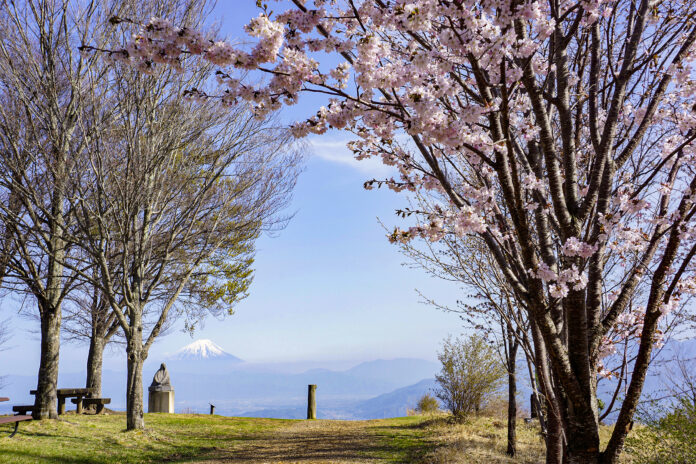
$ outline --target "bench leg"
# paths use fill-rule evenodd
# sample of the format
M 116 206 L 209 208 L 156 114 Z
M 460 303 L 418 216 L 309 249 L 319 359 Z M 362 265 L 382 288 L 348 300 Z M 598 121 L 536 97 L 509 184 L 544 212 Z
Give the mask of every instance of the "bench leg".
M 65 414 L 66 406 L 65 407 L 66 398 L 64 397 L 59 397 L 58 400 L 58 414 L 60 415 Z
M 104 409 L 105 405 L 101 403 L 100 403 L 96 405 L 96 413 L 97 415 L 102 413 Z
M 13 431 L 9 436 L 9 438 L 10 438 L 14 437 L 18 430 L 18 428 L 19 422 L 15 422 L 14 430 Z
M 82 399 L 80 398 L 78 398 L 77 406 L 76 411 L 77 414 L 82 414 L 83 412 L 83 406 Z

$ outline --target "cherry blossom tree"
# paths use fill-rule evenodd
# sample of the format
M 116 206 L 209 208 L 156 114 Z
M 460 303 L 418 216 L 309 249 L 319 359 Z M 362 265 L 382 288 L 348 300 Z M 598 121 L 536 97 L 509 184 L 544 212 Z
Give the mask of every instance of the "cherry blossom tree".
M 547 448 L 547 462 L 617 462 L 634 414 L 662 318 L 696 289 L 692 259 L 696 251 L 693 192 L 696 187 L 696 82 L 692 76 L 696 52 L 696 4 L 690 0 L 654 1 L 555 0 L 551 1 L 465 0 L 292 0 L 294 7 L 277 15 L 266 8 L 245 27 L 256 40 L 250 48 L 209 40 L 202 32 L 175 26 L 166 19 L 152 18 L 123 49 L 103 51 L 113 58 L 128 61 L 147 73 L 160 65 L 178 67 L 182 57 L 195 54 L 219 67 L 220 92 L 213 94 L 191 89 L 189 96 L 195 100 L 219 99 L 223 105 L 246 99 L 260 116 L 297 101 L 302 93 L 325 93 L 329 102 L 314 115 L 292 126 L 297 137 L 339 129 L 356 134 L 351 146 L 358 159 L 375 157 L 399 171 L 396 178 L 367 181 L 366 187 L 385 186 L 396 191 L 437 191 L 446 200 L 419 214 L 422 218 L 410 228 L 394 230 L 392 241 L 439 240 L 446 234 L 480 236 L 541 336 L 535 340 L 548 354 L 557 404 L 562 416 L 558 444 Z M 639 346 L 618 418 L 607 447 L 600 451 L 596 385 L 609 334 L 624 317 L 639 324 Z M 267 73 L 268 79 L 256 85 L 240 77 L 249 69 Z M 628 305 L 639 294 L 642 304 Z

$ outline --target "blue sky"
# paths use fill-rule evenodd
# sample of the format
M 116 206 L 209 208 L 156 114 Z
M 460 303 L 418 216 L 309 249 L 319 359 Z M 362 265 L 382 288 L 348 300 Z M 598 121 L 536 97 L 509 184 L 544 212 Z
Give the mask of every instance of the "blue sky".
M 393 210 L 407 206 L 405 196 L 382 190 L 365 191 L 361 186 L 366 179 L 385 176 L 385 168 L 375 161 L 357 162 L 345 147 L 349 134 L 336 132 L 309 140 L 311 152 L 297 186 L 290 212 L 296 213 L 287 228 L 274 237 L 263 236 L 257 243 L 256 273 L 250 296 L 237 307 L 236 314 L 222 320 L 208 319 L 204 327 L 195 333 L 194 338 L 209 338 L 234 355 L 251 362 L 314 362 L 330 366 L 380 358 L 413 357 L 434 359 L 441 340 L 447 335 L 461 333 L 459 318 L 420 303 L 415 288 L 443 303 L 451 304 L 465 293 L 450 283 L 436 281 L 420 271 L 402 266 L 405 259 L 394 245 L 389 244 L 378 218 L 390 228 L 400 222 Z M 15 317 L 16 305 L 6 299 L 0 311 L 0 319 L 12 318 L 10 349 L 0 354 L 4 358 L 2 371 L 7 367 L 12 373 L 33 374 L 38 367 L 38 335 L 29 331 L 38 329 L 38 322 Z M 247 19 L 257 14 L 254 0 L 220 0 L 215 19 L 221 22 L 223 33 L 231 38 L 243 37 L 242 28 Z M 153 345 L 149 360 L 155 362 L 193 340 L 187 334 L 174 330 Z M 87 347 L 64 343 L 61 354 L 61 369 L 72 372 L 82 370 Z M 282 120 L 287 122 L 310 115 L 316 111 L 317 100 L 313 97 L 283 111 Z M 125 359 L 117 346 L 107 356 L 105 368 L 125 368 Z

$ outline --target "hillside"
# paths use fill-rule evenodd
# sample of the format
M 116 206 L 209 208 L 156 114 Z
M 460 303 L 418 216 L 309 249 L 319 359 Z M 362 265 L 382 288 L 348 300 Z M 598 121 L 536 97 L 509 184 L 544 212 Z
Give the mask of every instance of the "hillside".
M 23 424 L 14 439 L 0 438 L 0 454 L 3 464 L 51 463 L 58 462 L 107 464 L 114 462 L 134 464 L 168 462 L 191 463 L 255 463 L 270 462 L 282 464 L 294 462 L 313 463 L 477 463 L 535 463 L 541 460 L 542 447 L 537 431 L 534 427 L 522 426 L 518 429 L 519 457 L 514 461 L 504 456 L 506 429 L 503 422 L 488 418 L 478 418 L 463 425 L 451 425 L 444 418 L 430 419 L 418 416 L 368 421 L 301 421 L 195 415 L 145 414 L 146 431 L 123 432 L 125 417 L 119 414 L 103 416 L 84 415 L 78 416 L 70 414 L 62 421 L 35 422 Z M 4 432 L 7 426 L 2 425 L 0 432 Z

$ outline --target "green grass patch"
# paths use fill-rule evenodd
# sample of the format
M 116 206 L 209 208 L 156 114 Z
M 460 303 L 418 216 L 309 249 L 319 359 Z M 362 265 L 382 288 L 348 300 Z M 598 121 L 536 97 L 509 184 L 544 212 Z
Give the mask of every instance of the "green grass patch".
M 261 440 L 274 430 L 287 425 L 294 421 L 275 419 L 233 418 L 218 416 L 168 414 L 145 414 L 146 430 L 125 432 L 125 415 L 65 415 L 63 420 L 32 421 L 20 424 L 19 433 L 13 438 L 0 438 L 0 461 L 4 463 L 62 463 L 71 464 L 104 463 L 141 463 L 177 461 L 190 457 L 198 457 L 251 440 Z M 0 431 L 9 432 L 11 427 L 2 425 Z

